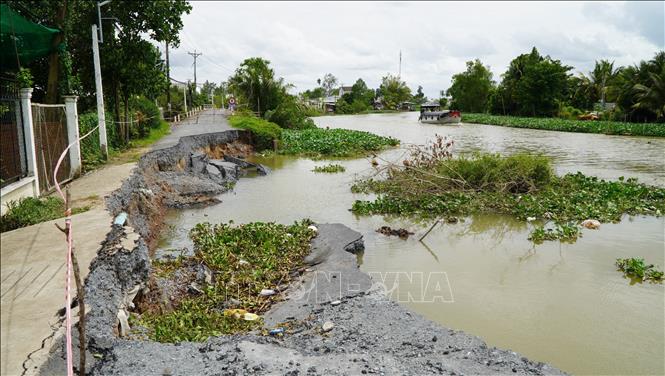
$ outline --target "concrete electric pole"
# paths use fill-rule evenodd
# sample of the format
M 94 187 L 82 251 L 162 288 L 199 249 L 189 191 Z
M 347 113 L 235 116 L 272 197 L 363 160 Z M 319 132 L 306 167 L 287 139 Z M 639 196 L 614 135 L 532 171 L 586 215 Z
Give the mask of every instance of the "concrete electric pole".
M 189 55 L 193 56 L 194 60 L 194 85 L 196 91 L 197 78 L 196 71 L 196 61 L 198 57 L 202 55 L 202 53 L 197 53 L 196 50 L 192 53 L 193 52 L 188 52 Z

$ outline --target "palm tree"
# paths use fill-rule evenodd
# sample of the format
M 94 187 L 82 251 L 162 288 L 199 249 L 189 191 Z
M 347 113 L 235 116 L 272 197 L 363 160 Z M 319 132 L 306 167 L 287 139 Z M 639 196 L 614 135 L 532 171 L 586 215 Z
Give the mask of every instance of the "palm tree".
M 273 69 L 269 67 L 270 61 L 257 57 L 244 60 L 233 76 L 229 80 L 229 85 L 235 90 L 242 95 L 249 105 L 251 109 L 258 112 L 261 117 L 265 111 L 273 108 L 278 104 L 280 96 L 287 90 L 284 84 L 283 78 L 276 78 Z
M 599 100 L 603 108 L 608 97 L 614 99 L 615 99 L 618 92 L 617 84 L 617 79 L 622 69 L 621 67 L 614 69 L 614 62 L 610 62 L 606 60 L 595 61 L 594 69 L 590 72 L 588 76 L 583 74 L 580 75 L 581 84 L 580 87 L 584 92 L 592 98 L 593 102 Z
M 663 64 L 659 74 L 653 72 L 649 72 L 649 86 L 642 84 L 636 84 L 632 87 L 637 101 L 633 106 L 633 108 L 640 109 L 646 109 L 656 114 L 656 118 L 659 119 L 665 116 L 665 64 Z

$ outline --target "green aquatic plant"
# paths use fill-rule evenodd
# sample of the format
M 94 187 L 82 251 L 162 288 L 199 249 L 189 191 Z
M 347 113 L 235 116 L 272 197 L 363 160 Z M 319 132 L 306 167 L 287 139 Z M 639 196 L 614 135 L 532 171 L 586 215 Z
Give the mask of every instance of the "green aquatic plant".
M 643 258 L 618 258 L 615 264 L 619 270 L 623 272 L 624 276 L 642 281 L 662 282 L 664 276 L 663 271 L 658 270 L 655 265 L 651 264 L 647 265 Z
M 365 155 L 371 152 L 377 152 L 389 147 L 398 145 L 399 141 L 393 138 L 380 136 L 368 132 L 343 129 L 330 129 L 314 128 L 316 129 L 296 130 L 283 130 L 279 153 L 291 155 L 298 155 L 316 157 L 324 156 L 337 157 L 349 157 Z
M 345 172 L 346 170 L 347 169 L 343 166 L 338 164 L 330 164 L 322 166 L 317 166 L 311 171 L 318 173 L 336 173 Z
M 574 224 L 557 224 L 555 228 L 546 228 L 543 226 L 537 226 L 531 233 L 528 239 L 537 244 L 547 241 L 558 240 L 562 242 L 575 242 L 582 234 L 578 225 Z
M 429 218 L 487 213 L 507 214 L 523 220 L 533 218 L 552 222 L 558 226 L 554 230 L 536 229 L 530 238 L 535 241 L 560 239 L 571 241 L 579 237 L 579 227 L 570 225 L 591 218 L 603 222 L 619 222 L 623 215 L 661 215 L 665 210 L 665 189 L 641 184 L 635 179 L 620 179 L 616 182 L 586 176 L 581 173 L 569 174 L 560 177 L 553 174 L 549 160 L 541 156 L 519 155 L 505 157 L 493 154 L 476 154 L 471 157 L 453 158 L 447 157 L 426 165 L 419 165 L 408 159 L 403 168 L 391 167 L 384 180 L 369 179 L 359 181 L 350 188 L 354 193 L 377 193 L 378 197 L 371 201 L 356 200 L 350 210 L 359 215 L 383 214 Z
M 236 225 L 232 222 L 213 225 L 209 223 L 197 224 L 190 232 L 196 254 L 192 257 L 160 262 L 155 265 L 155 277 L 172 278 L 179 269 L 182 278 L 182 274 L 201 264 L 208 268 L 212 276 L 210 281 L 193 293 L 188 293 L 175 302 L 173 308 L 153 307 L 142 313 L 139 322 L 148 329 L 150 338 L 162 342 L 201 341 L 213 336 L 249 331 L 261 327 L 261 319 L 248 321 L 228 314 L 231 309 L 241 309 L 258 314 L 267 311 L 274 302 L 279 300 L 278 295 L 262 294 L 265 289 L 276 291 L 291 281 L 303 264 L 303 259 L 310 251 L 310 240 L 316 234 L 309 226 L 312 221 L 305 220 L 289 225 L 259 222 Z
M 539 118 L 506 116 L 472 113 L 464 113 L 461 120 L 466 123 L 474 123 L 523 128 L 586 133 L 597 133 L 615 135 L 625 135 L 665 137 L 665 123 L 636 123 L 612 121 L 594 121 L 572 120 L 556 118 Z

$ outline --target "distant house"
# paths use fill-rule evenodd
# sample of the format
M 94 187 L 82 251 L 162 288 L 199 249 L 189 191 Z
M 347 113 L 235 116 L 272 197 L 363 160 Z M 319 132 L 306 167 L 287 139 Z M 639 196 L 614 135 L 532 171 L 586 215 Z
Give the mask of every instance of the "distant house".
M 350 94 L 352 91 L 352 86 L 341 86 L 338 91 L 338 97 L 342 97 L 345 94 Z
M 323 99 L 323 109 L 327 112 L 334 112 L 338 98 L 337 96 L 328 96 Z
M 400 107 L 399 105 L 400 110 L 407 111 L 414 111 L 415 107 L 415 104 L 412 102 L 407 101 L 400 103 Z
M 375 98 L 372 104 L 374 110 L 383 110 L 385 107 L 384 101 L 383 97 L 379 97 Z

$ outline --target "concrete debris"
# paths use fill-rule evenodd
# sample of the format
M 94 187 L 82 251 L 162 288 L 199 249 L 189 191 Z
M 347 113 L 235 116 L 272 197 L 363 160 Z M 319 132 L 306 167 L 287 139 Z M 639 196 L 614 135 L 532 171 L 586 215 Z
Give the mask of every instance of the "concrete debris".
M 330 321 L 326 321 L 322 326 L 322 330 L 323 332 L 327 332 L 331 331 L 334 327 L 334 324 Z

